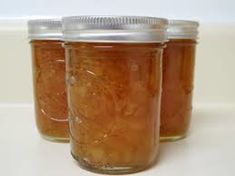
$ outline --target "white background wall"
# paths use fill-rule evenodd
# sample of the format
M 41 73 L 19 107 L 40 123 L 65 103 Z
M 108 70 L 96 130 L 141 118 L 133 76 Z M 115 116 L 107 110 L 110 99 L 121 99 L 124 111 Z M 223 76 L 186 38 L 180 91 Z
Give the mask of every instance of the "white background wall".
M 201 21 L 200 32 L 200 36 L 197 54 L 195 81 L 195 89 L 194 104 L 235 104 L 235 10 L 235 0 L 199 0 L 195 1 L 185 0 L 100 0 L 39 0 L 35 1 L 31 0 L 0 0 L 0 93 L 0 104 L 5 103 L 32 103 L 32 87 L 31 66 L 30 49 L 27 38 L 26 19 L 33 16 L 51 16 L 74 15 L 96 14 L 111 15 L 140 15 L 161 16 L 171 18 L 192 19 Z
M 198 19 L 203 22 L 235 22 L 235 0 L 1 0 L 0 7 L 0 17 L 22 17 L 34 15 L 42 16 L 46 15 L 47 16 L 61 15 L 94 14 L 121 14 L 144 15 L 148 15 L 163 16 L 171 18 L 175 18 Z

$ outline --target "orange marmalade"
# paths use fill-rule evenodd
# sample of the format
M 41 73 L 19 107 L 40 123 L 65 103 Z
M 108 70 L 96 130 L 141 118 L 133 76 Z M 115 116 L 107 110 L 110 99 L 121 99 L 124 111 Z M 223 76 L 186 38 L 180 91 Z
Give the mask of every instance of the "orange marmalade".
M 163 88 L 161 104 L 161 130 L 160 128 L 161 141 L 173 141 L 185 137 L 187 133 L 189 127 L 192 111 L 192 105 L 193 85 L 195 58 L 196 43 L 197 29 L 198 23 L 190 21 L 170 21 L 168 35 L 169 40 L 166 44 L 166 48 L 164 49 L 163 60 Z
M 61 21 L 47 20 L 33 20 L 29 22 L 29 36 L 31 40 L 32 58 L 33 68 L 34 90 L 34 97 L 36 117 L 37 126 L 39 131 L 43 137 L 49 140 L 60 141 L 68 141 L 69 136 L 67 102 L 66 90 L 65 81 L 65 52 L 62 46 L 62 42 L 59 38 L 54 38 L 57 34 L 57 30 L 61 25 Z
M 149 25 L 154 23 L 142 18 L 124 17 L 96 17 L 98 18 L 89 17 L 85 18 L 77 17 L 77 19 L 65 19 L 65 39 L 67 40 L 65 44 L 67 65 L 66 66 L 68 86 L 69 121 L 70 125 L 71 151 L 73 156 L 83 168 L 96 172 L 112 174 L 119 174 L 135 172 L 139 171 L 151 166 L 156 161 L 159 145 L 160 119 L 160 108 L 162 64 L 162 55 L 164 43 L 157 41 L 148 41 L 157 38 L 150 38 L 155 36 L 155 28 L 153 28 L 154 32 L 149 35 L 144 33 L 139 34 L 136 30 L 130 30 L 129 23 L 134 23 L 130 28 L 138 26 L 139 23 Z M 78 30 L 79 35 L 71 39 L 70 30 L 75 33 L 70 24 L 76 22 L 84 24 L 74 26 L 83 28 L 83 30 Z M 87 25 L 89 34 L 88 35 L 83 27 Z M 122 32 L 122 24 L 126 31 Z

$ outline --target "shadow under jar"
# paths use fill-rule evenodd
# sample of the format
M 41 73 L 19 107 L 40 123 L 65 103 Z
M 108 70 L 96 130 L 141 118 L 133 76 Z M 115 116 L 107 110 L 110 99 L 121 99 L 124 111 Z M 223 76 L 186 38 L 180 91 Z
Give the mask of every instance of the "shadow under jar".
M 65 82 L 65 54 L 61 39 L 62 34 L 61 29 L 62 27 L 61 20 L 47 19 L 49 20 L 31 20 L 28 22 L 29 34 L 30 41 L 32 53 L 33 72 L 34 88 L 34 96 L 36 116 L 36 121 L 38 129 L 43 138 L 53 141 L 62 142 L 67 142 L 69 139 L 68 115 L 67 106 L 67 100 Z
M 197 41 L 196 42 L 198 31 L 197 32 L 198 23 L 193 21 L 171 20 L 168 27 L 168 37 L 169 41 L 166 43 L 166 47 L 163 54 L 163 88 L 161 106 L 161 127 L 160 131 L 161 141 L 173 141 L 184 138 L 186 136 L 189 126 L 191 117 L 192 109 L 192 105 L 193 83 L 194 73 L 195 53 Z
M 66 53 L 66 68 L 68 92 L 70 133 L 72 152 L 73 157 L 79 162 L 80 166 L 88 170 L 108 174 L 120 174 L 136 172 L 150 167 L 156 160 L 158 152 L 159 143 L 160 121 L 161 69 L 161 63 L 163 48 L 166 37 L 166 27 L 167 21 L 163 19 L 142 17 L 68 17 L 63 19 L 64 36 Z

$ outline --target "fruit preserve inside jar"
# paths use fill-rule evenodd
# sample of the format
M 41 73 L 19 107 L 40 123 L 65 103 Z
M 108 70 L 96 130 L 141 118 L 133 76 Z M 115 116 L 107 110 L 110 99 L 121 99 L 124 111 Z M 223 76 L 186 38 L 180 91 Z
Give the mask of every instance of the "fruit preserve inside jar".
M 72 148 L 72 154 L 80 163 L 86 167 L 108 170 L 117 169 L 141 169 L 155 160 L 158 149 L 159 131 L 160 94 L 161 90 L 161 62 L 162 46 L 155 44 L 119 44 L 81 43 L 67 43 L 66 48 L 68 55 L 68 76 L 69 84 L 68 89 L 70 116 L 70 128 Z
M 35 41 L 31 41 L 33 61 L 34 92 L 35 107 L 36 115 L 36 120 L 38 128 L 42 136 L 50 140 L 64 141 L 68 141 L 68 123 L 67 104 L 67 100 L 65 82 L 65 59 L 64 48 L 62 48 L 62 41 L 53 41 L 37 40 Z

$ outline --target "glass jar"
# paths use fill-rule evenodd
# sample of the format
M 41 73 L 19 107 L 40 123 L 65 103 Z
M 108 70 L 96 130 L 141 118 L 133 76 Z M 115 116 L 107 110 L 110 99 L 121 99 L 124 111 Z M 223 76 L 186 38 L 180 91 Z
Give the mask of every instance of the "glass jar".
M 34 87 L 34 97 L 35 105 L 36 121 L 38 129 L 41 135 L 46 139 L 60 142 L 64 142 L 68 141 L 69 137 L 68 131 L 68 123 L 67 100 L 65 82 L 65 54 L 61 39 L 62 35 L 61 29 L 62 27 L 61 20 L 53 19 L 45 19 L 41 20 L 29 20 L 28 25 L 29 35 L 32 52 L 33 73 Z
M 68 17 L 63 19 L 63 25 L 66 55 L 66 67 L 68 95 L 70 134 L 73 157 L 77 160 L 81 167 L 91 171 L 109 174 L 119 174 L 135 172 L 142 170 L 152 165 L 156 160 L 159 145 L 160 121 L 161 74 L 161 62 L 164 43 L 166 39 L 166 27 L 167 21 L 164 19 L 141 17 L 91 17 Z
M 167 47 L 164 49 L 163 60 L 163 89 L 161 105 L 161 130 L 160 134 L 161 138 L 161 141 L 174 141 L 185 137 L 189 127 L 191 117 L 192 109 L 192 103 L 193 83 L 194 73 L 195 53 L 197 41 L 196 41 L 198 33 L 197 29 L 199 24 L 196 22 L 192 21 L 170 20 L 168 28 L 168 38 L 169 40 L 166 44 Z

